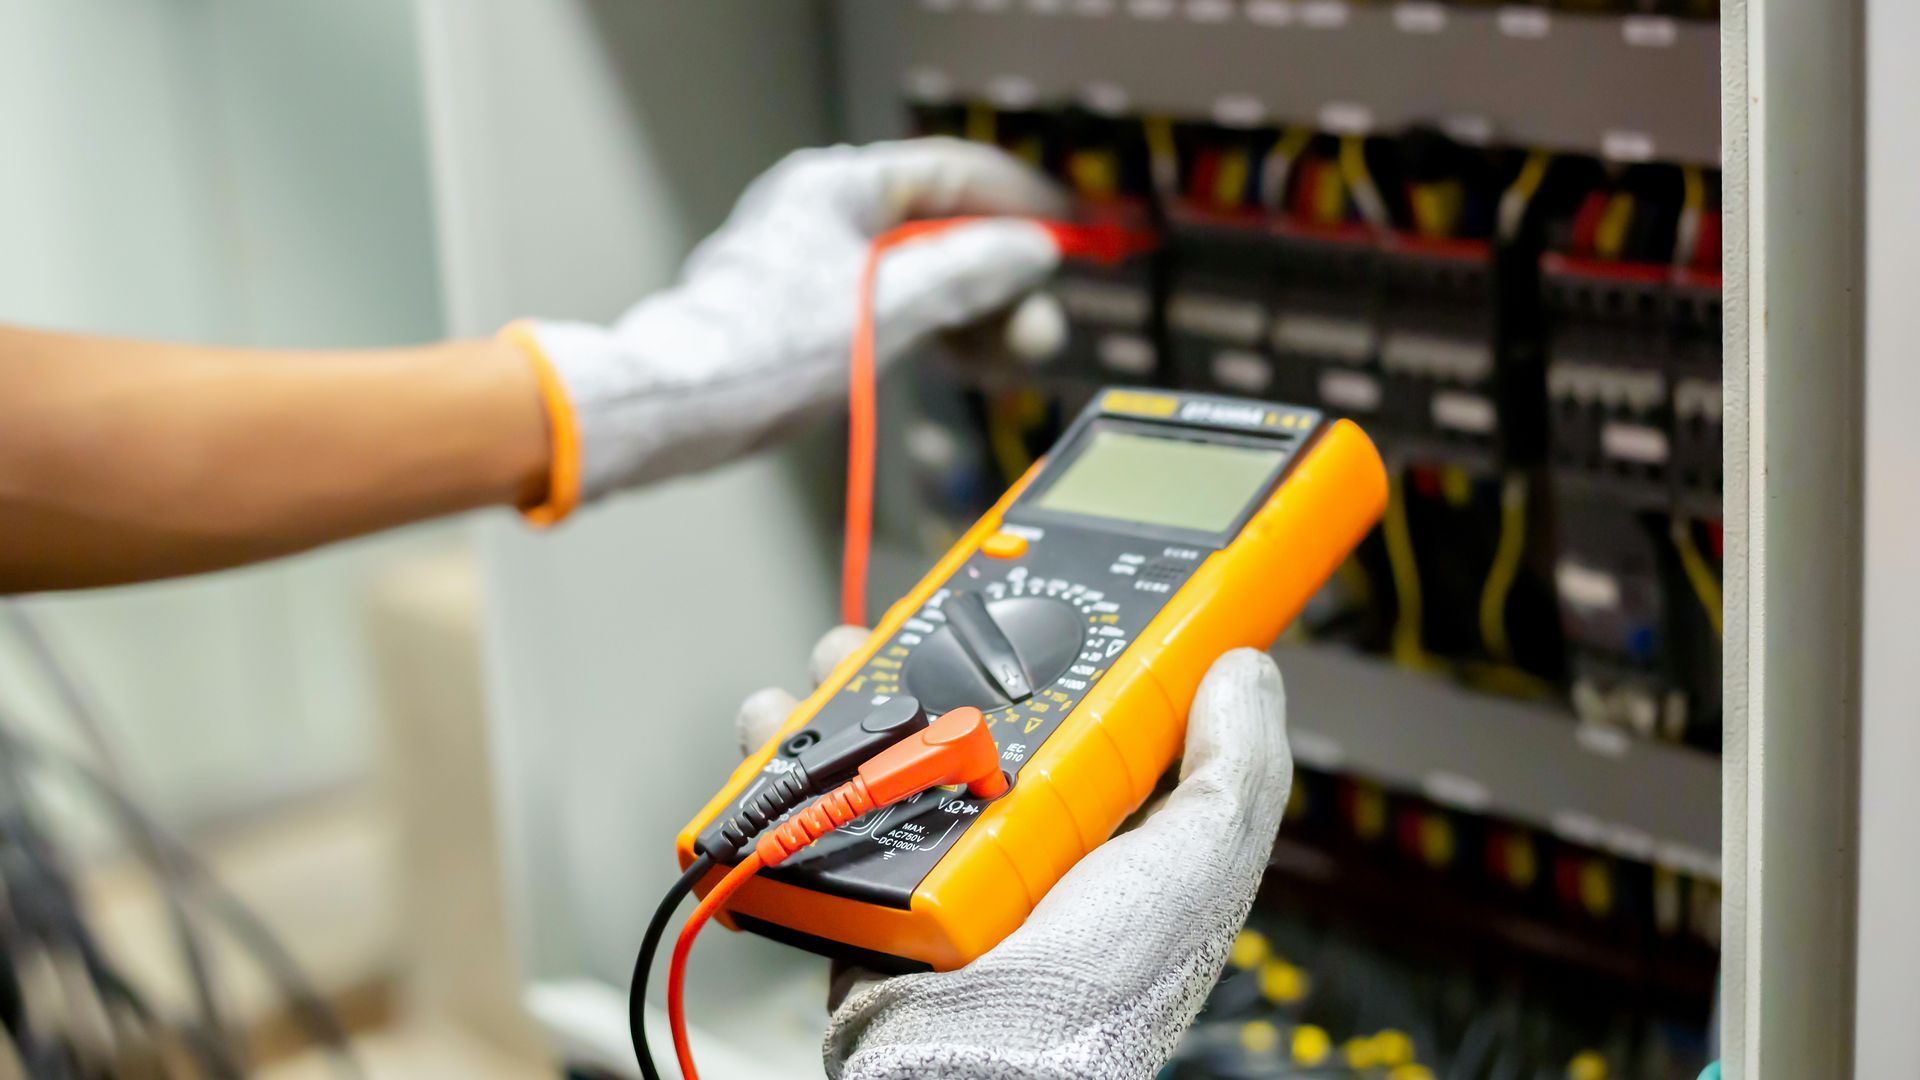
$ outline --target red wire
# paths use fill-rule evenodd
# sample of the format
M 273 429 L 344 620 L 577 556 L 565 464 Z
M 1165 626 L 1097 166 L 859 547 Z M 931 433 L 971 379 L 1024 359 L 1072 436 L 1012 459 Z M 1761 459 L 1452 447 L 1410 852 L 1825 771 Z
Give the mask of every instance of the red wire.
M 1211 207 L 1216 204 L 1215 192 L 1222 155 L 1218 150 L 1208 150 L 1201 153 L 1195 163 L 1188 187 L 1187 197 L 1197 206 Z
M 780 865 L 786 858 L 870 811 L 944 784 L 962 784 L 976 798 L 996 798 L 1007 789 L 997 745 L 979 709 L 963 708 L 949 711 L 923 731 L 911 735 L 866 760 L 854 778 L 822 794 L 758 840 L 753 850 L 703 898 L 681 931 L 670 960 L 667 1005 L 675 1050 L 684 1080 L 698 1080 L 685 1027 L 684 979 L 691 948 L 701 929 L 761 868 Z
M 850 419 L 845 547 L 843 553 L 842 618 L 847 624 L 864 626 L 866 581 L 870 547 L 877 409 L 877 376 L 874 333 L 873 288 L 878 266 L 886 251 L 899 244 L 981 219 L 969 217 L 910 222 L 880 235 L 872 243 L 860 278 L 849 370 Z M 698 1080 L 685 1028 L 684 1001 L 685 970 L 691 947 L 700 930 L 765 863 L 755 851 L 730 870 L 696 908 L 681 931 L 670 960 L 667 1005 L 676 1054 L 685 1080 Z M 1041 221 L 1065 256 L 1112 262 L 1151 248 L 1152 239 L 1111 225 L 1078 226 Z
M 698 1080 L 686 1031 L 684 1001 L 684 983 L 687 961 L 695 938 L 706 923 L 762 866 L 761 856 L 756 852 L 750 854 L 726 874 L 721 881 L 698 905 L 682 929 L 671 957 L 667 995 L 667 1006 L 676 1055 L 684 1080 Z
M 877 406 L 876 367 L 872 304 L 873 285 L 879 262 L 886 247 L 884 236 L 873 242 L 860 277 L 849 369 L 849 428 L 840 621 L 846 625 L 865 626 L 867 567 L 870 552 Z
M 877 421 L 877 372 L 873 296 L 878 268 L 886 251 L 900 244 L 980 219 L 973 217 L 911 221 L 879 235 L 872 241 L 859 282 L 849 370 L 849 405 L 850 413 L 842 577 L 841 620 L 846 625 L 866 626 L 866 593 L 871 536 Z
M 1720 211 L 1702 213 L 1691 265 L 1693 269 L 1704 272 L 1718 271 L 1721 267 L 1722 218 Z
M 897 245 L 984 219 L 976 216 L 911 221 L 879 235 L 872 242 L 859 280 L 849 368 L 849 428 L 840 621 L 848 625 L 864 626 L 868 624 L 866 594 L 871 545 L 877 421 L 877 371 L 873 295 L 878 268 L 886 252 Z M 1110 224 L 1078 225 L 1041 221 L 1063 254 L 1109 264 L 1150 249 L 1154 238 Z
M 1590 256 L 1595 254 L 1595 236 L 1600 220 L 1604 215 L 1610 199 L 1605 191 L 1595 190 L 1588 193 L 1576 216 L 1573 229 L 1572 244 L 1575 254 Z

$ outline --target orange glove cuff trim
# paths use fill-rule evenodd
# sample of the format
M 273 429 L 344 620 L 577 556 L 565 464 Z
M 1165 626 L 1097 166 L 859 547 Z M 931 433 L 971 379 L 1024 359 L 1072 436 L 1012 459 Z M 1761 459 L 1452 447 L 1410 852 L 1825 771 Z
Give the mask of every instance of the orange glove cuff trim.
M 541 528 L 549 527 L 567 518 L 579 503 L 581 483 L 581 451 L 578 420 L 558 373 L 541 348 L 528 322 L 516 322 L 501 330 L 500 337 L 518 347 L 528 358 L 534 370 L 547 421 L 550 443 L 548 482 L 544 499 L 535 505 L 521 507 L 520 512 L 528 523 Z

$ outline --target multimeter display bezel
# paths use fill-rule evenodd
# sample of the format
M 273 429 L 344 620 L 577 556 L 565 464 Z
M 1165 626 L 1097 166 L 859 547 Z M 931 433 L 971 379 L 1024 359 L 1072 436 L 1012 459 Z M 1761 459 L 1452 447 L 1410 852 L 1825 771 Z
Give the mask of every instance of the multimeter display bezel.
M 1032 485 L 1010 506 L 1004 520 L 1014 525 L 1075 527 L 1127 534 L 1154 541 L 1218 548 L 1230 543 L 1271 495 L 1310 440 L 1298 432 L 1258 433 L 1171 422 L 1156 422 L 1102 414 L 1082 426 L 1055 458 L 1051 456 Z M 1095 434 L 1105 431 L 1171 441 L 1197 442 L 1282 452 L 1264 479 L 1250 491 L 1245 502 L 1226 529 L 1218 531 L 1142 522 L 1121 517 L 1102 516 L 1043 508 L 1040 504 L 1055 483 L 1065 476 L 1092 444 Z

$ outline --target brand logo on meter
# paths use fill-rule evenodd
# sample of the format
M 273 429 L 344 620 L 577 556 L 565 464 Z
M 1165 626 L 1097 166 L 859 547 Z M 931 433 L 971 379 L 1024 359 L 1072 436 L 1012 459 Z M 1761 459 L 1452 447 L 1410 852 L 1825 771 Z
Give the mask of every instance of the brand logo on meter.
M 1257 405 L 1200 400 L 1183 402 L 1178 416 L 1182 421 L 1230 425 L 1256 428 L 1268 425 L 1272 410 Z

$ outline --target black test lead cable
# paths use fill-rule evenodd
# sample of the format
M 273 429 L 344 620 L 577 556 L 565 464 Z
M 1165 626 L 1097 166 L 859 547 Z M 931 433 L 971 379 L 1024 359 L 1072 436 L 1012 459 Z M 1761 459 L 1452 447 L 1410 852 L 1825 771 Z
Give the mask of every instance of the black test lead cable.
M 649 1049 L 645 1026 L 646 989 L 659 942 L 676 909 L 689 894 L 697 881 L 713 868 L 714 859 L 701 853 L 666 893 L 647 927 L 635 964 L 629 998 L 629 1014 L 630 1034 L 641 1072 L 645 1080 L 662 1080 Z
M 645 1028 L 645 992 L 658 945 L 675 910 L 701 878 L 717 865 L 731 865 L 762 831 L 779 822 L 788 812 L 842 782 L 876 754 L 927 728 L 930 721 L 918 698 L 901 693 L 874 707 L 862 723 L 837 732 L 800 749 L 789 761 L 788 769 L 743 803 L 734 813 L 710 826 L 695 845 L 698 856 L 667 892 L 647 928 L 636 962 L 629 992 L 630 1036 L 644 1080 L 662 1080 L 649 1049 Z

